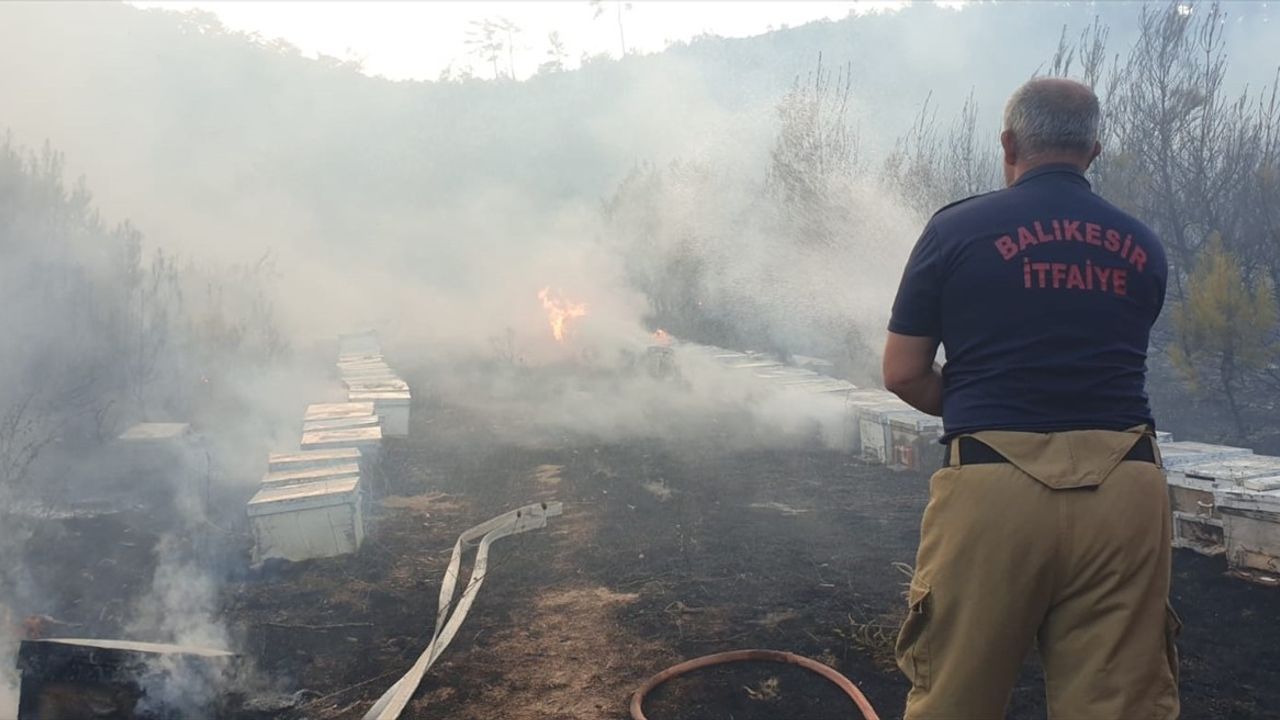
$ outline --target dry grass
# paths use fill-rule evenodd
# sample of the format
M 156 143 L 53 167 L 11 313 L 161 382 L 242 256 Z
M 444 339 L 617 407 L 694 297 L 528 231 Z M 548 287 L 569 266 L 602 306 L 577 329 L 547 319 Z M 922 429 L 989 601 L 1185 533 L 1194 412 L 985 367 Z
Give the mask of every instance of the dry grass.
M 907 614 L 907 597 L 914 568 L 904 563 L 895 563 L 893 567 L 907 578 L 902 584 L 903 601 L 886 613 L 872 614 L 862 607 L 858 607 L 848 615 L 848 625 L 834 628 L 833 632 L 862 654 L 872 659 L 877 667 L 890 672 L 896 668 L 896 648 L 898 632 Z

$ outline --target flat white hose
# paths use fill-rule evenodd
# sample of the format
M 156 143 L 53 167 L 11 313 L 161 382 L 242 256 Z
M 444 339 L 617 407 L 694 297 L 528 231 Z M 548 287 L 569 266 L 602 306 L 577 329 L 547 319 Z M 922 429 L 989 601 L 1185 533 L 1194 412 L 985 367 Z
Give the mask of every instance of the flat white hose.
M 562 514 L 562 504 L 557 501 L 528 505 L 496 517 L 463 532 L 455 544 L 440 590 L 435 628 L 431 641 L 409 671 L 393 684 L 363 716 L 363 720 L 396 720 L 413 696 L 426 673 L 451 642 L 466 616 L 486 575 L 489 547 L 495 541 L 504 537 L 546 527 L 548 518 Z M 453 600 L 458 578 L 463 550 L 472 544 L 479 541 L 471 575 L 455 606 Z

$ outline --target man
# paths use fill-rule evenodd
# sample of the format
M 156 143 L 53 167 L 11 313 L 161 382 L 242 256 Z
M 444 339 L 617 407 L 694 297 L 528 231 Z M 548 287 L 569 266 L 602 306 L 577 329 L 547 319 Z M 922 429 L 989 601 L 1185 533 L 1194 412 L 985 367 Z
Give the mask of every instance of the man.
M 911 681 L 906 719 L 1001 719 L 1021 665 L 1034 644 L 1045 669 L 1049 715 L 1054 720 L 1165 720 L 1179 716 L 1175 640 L 1180 624 L 1167 603 L 1170 575 L 1170 512 L 1144 381 L 1149 332 L 1163 305 L 1168 267 L 1161 243 L 1145 225 L 1094 194 L 1083 174 L 1098 154 L 1099 101 L 1088 87 L 1068 80 L 1041 78 L 1026 83 L 1008 100 L 1001 139 L 1007 188 L 946 206 L 929 221 L 909 260 L 894 306 L 884 358 L 885 386 L 919 410 L 944 417 L 947 462 L 932 479 L 906 618 L 898 640 L 898 664 Z M 941 343 L 948 361 L 940 371 L 933 361 Z

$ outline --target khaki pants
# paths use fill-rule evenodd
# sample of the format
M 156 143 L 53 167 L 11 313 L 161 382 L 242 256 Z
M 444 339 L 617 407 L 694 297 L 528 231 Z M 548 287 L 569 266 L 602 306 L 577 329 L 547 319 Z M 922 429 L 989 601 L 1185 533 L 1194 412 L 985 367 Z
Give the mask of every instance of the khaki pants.
M 1030 648 L 1036 644 L 1044 665 L 1049 715 L 1052 720 L 1169 720 L 1179 717 L 1175 637 L 1181 626 L 1169 605 L 1171 519 L 1165 478 L 1157 464 L 1120 460 L 1145 432 L 1137 427 L 1130 432 L 1088 431 L 1053 433 L 984 432 L 973 435 L 1013 462 L 962 466 L 953 446 L 951 465 L 934 474 L 923 522 L 915 575 L 909 590 L 909 611 L 898 638 L 897 662 L 912 684 L 906 708 L 906 720 L 982 720 L 1003 718 L 1012 688 Z

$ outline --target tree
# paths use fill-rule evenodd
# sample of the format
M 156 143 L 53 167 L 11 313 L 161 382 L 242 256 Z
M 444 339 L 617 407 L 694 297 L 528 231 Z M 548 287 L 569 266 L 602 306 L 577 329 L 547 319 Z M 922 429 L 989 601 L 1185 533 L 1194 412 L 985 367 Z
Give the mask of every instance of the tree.
M 515 52 L 515 36 L 522 32 L 521 28 L 508 18 L 499 18 L 497 22 L 500 31 L 504 36 L 508 59 L 508 77 L 513 80 L 516 79 L 516 73 L 514 56 Z
M 798 238 L 807 243 L 827 245 L 835 241 L 831 222 L 847 206 L 844 197 L 858 161 L 857 135 L 849 128 L 848 114 L 851 91 L 851 73 L 848 65 L 835 74 L 824 68 L 819 54 L 816 70 L 803 81 L 797 76 L 792 88 L 778 104 L 779 130 L 771 155 L 771 163 L 766 182 L 766 192 L 778 202 L 785 215 L 792 221 Z
M 506 53 L 507 58 L 507 78 L 515 79 L 514 52 L 514 36 L 522 30 L 509 19 L 500 17 L 470 22 L 464 43 L 470 47 L 469 53 L 491 66 L 494 79 L 501 79 L 503 75 L 498 63 Z
M 1235 257 L 1225 249 L 1221 236 L 1215 233 L 1202 253 L 1195 270 L 1187 279 L 1186 298 L 1174 311 L 1174 321 L 1181 340 L 1172 352 L 1175 365 L 1194 387 L 1220 392 L 1226 400 L 1240 438 L 1248 435 L 1243 413 L 1243 396 L 1248 390 L 1276 381 L 1276 328 L 1278 312 L 1269 277 L 1261 276 L 1249 283 Z M 1271 397 L 1280 387 L 1280 382 L 1271 387 Z
M 475 79 L 474 69 L 469 63 L 461 66 L 456 66 L 455 61 L 451 60 L 440 72 L 436 82 L 445 83 L 455 82 L 462 83 Z
M 619 0 L 615 0 L 613 4 L 615 8 L 617 26 L 619 35 L 620 47 L 620 57 L 625 57 L 628 51 L 625 39 L 623 16 L 624 10 L 629 12 L 632 8 L 631 2 L 622 2 Z M 589 0 L 589 4 L 594 10 L 594 14 L 593 19 L 599 19 L 605 10 L 603 0 Z
M 946 136 L 939 135 L 936 108 L 931 106 L 931 96 L 927 97 L 910 130 L 895 143 L 894 149 L 885 160 L 881 176 L 911 207 L 923 215 L 928 215 L 944 205 L 969 196 L 992 190 L 998 186 L 996 159 L 1000 150 L 993 134 L 985 135 L 979 122 L 979 109 L 971 91 Z
M 546 52 L 547 60 L 538 66 L 538 74 L 546 74 L 560 72 L 565 69 L 564 64 L 567 57 L 567 51 L 558 31 L 551 31 L 548 35 L 548 48 Z
M 1270 292 L 1271 309 L 1280 301 L 1280 96 L 1280 71 L 1261 94 L 1227 89 L 1228 53 L 1224 5 L 1173 1 L 1161 7 L 1144 7 L 1139 14 L 1139 36 L 1124 53 L 1108 52 L 1109 28 L 1096 20 L 1073 39 L 1065 27 L 1049 63 L 1035 74 L 1077 78 L 1096 90 L 1103 110 L 1100 129 L 1103 153 L 1091 166 L 1090 179 L 1096 191 L 1151 226 L 1167 248 L 1170 266 L 1168 296 L 1171 309 L 1152 330 L 1153 357 L 1173 359 L 1174 365 L 1152 365 L 1153 386 L 1191 381 L 1202 388 L 1242 434 L 1249 414 L 1273 410 L 1280 387 L 1280 370 L 1257 359 L 1248 328 L 1268 313 L 1260 298 Z M 939 139 L 934 118 L 925 110 L 886 163 L 887 179 L 909 203 L 925 213 L 960 195 L 957 174 L 946 166 L 965 166 L 974 124 L 962 114 L 947 139 Z M 1239 278 L 1229 293 L 1222 278 Z

